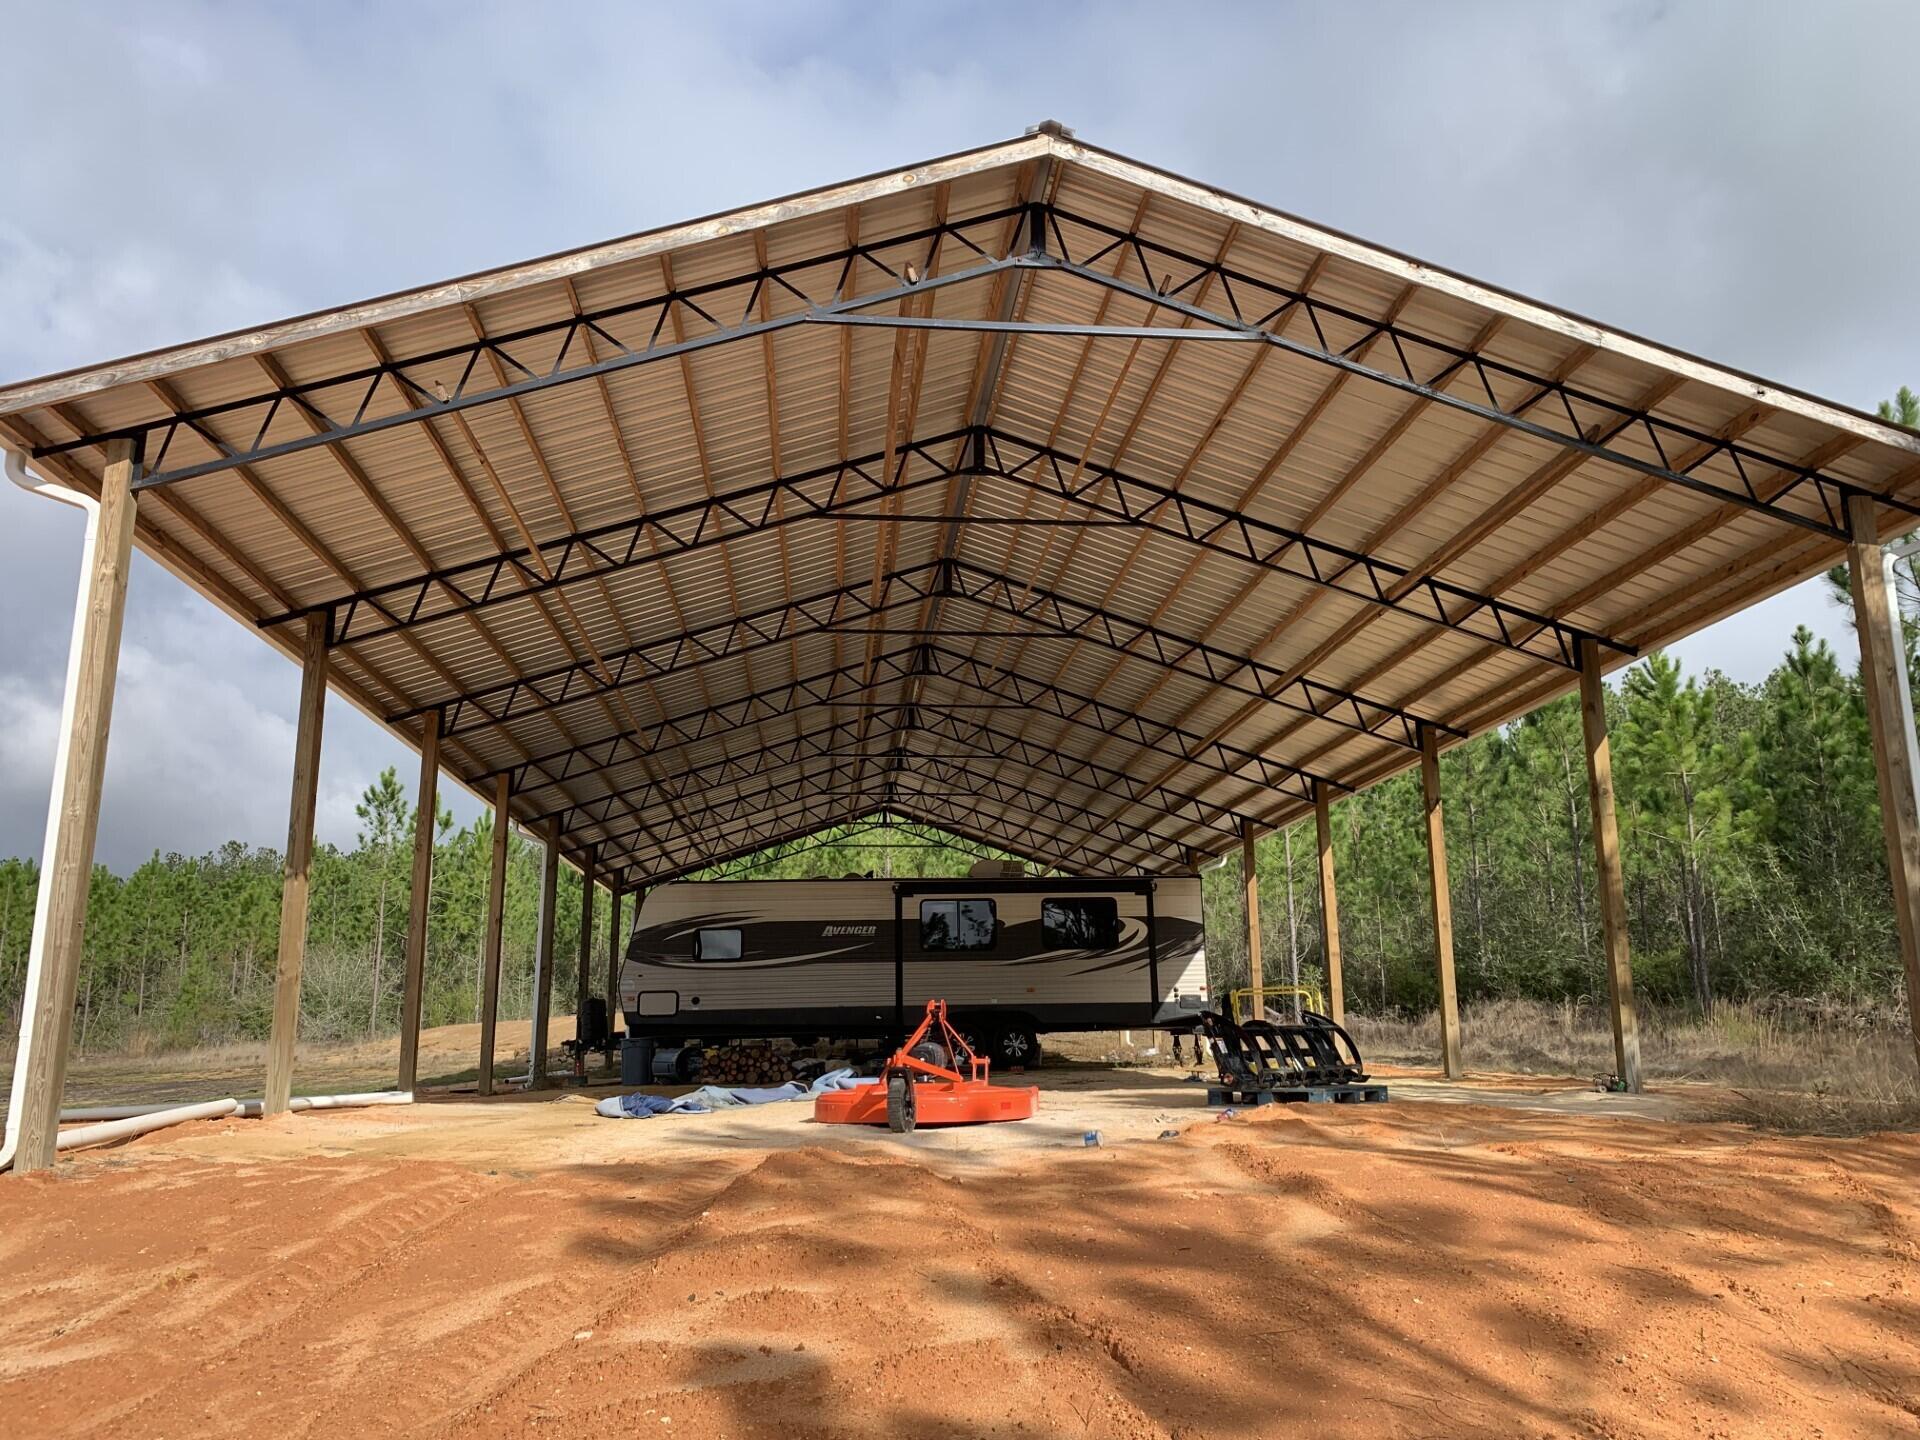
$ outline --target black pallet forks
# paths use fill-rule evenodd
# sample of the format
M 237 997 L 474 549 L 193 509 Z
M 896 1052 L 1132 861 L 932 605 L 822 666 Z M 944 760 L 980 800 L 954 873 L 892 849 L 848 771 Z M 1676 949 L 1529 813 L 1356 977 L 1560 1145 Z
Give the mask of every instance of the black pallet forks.
M 1386 1085 L 1370 1081 L 1354 1041 L 1345 1029 L 1319 1012 L 1303 1011 L 1300 1023 L 1277 1023 L 1262 1019 L 1239 1024 L 1222 1014 L 1209 1011 L 1200 1014 L 1200 1024 L 1218 1069 L 1218 1083 L 1208 1087 L 1208 1103 L 1254 1105 L 1279 1102 L 1334 1102 L 1383 1101 L 1389 1098 Z

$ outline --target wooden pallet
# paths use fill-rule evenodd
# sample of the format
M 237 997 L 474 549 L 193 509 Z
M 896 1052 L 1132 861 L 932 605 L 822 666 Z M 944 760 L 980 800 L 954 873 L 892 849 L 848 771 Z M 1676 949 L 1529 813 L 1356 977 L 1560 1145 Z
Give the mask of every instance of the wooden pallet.
M 1387 1085 L 1378 1083 L 1366 1083 L 1246 1090 L 1217 1086 L 1208 1086 L 1207 1103 L 1211 1106 L 1245 1105 L 1256 1106 L 1277 1103 L 1341 1103 L 1386 1102 L 1389 1097 Z

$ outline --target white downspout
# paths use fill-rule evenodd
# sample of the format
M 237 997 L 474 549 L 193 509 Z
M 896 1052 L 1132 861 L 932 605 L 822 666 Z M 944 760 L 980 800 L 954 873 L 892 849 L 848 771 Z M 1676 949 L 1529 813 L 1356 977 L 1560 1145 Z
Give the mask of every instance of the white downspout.
M 41 872 L 43 876 L 51 870 L 60 829 L 61 784 L 66 768 L 86 618 L 87 582 L 92 571 L 99 524 L 99 501 L 78 491 L 32 476 L 22 455 L 9 448 L 3 452 L 6 477 L 23 490 L 82 509 L 86 522 L 45 836 Z M 0 1172 L 11 1168 L 18 1143 L 28 1073 L 31 1068 L 30 1046 L 45 946 L 51 886 L 38 885 L 22 1009 L 20 1036 L 15 1056 L 10 1101 L 0 1153 Z

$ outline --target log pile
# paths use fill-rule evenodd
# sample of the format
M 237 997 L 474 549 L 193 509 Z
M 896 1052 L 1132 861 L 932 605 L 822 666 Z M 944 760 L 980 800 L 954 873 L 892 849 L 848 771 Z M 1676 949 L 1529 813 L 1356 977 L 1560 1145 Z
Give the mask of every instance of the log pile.
M 755 1087 L 781 1084 L 792 1078 L 792 1064 L 767 1041 L 742 1041 L 705 1050 L 700 1078 L 702 1082 L 727 1087 Z

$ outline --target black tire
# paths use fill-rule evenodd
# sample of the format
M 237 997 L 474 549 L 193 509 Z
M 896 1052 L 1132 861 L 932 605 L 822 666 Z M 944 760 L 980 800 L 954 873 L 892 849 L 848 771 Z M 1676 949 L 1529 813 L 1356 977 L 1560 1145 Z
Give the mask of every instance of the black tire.
M 895 1133 L 913 1133 L 916 1123 L 916 1100 L 913 1083 L 909 1077 L 896 1074 L 888 1078 L 888 1128 Z
M 1016 1022 L 993 1033 L 990 1038 L 989 1054 L 995 1067 L 1003 1069 L 1019 1066 L 1029 1069 L 1038 1068 L 1041 1063 L 1041 1048 L 1038 1034 L 1027 1025 Z

